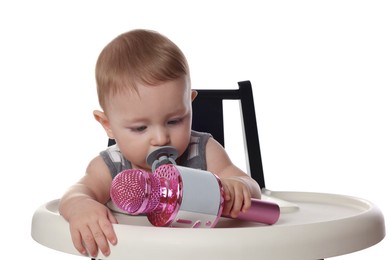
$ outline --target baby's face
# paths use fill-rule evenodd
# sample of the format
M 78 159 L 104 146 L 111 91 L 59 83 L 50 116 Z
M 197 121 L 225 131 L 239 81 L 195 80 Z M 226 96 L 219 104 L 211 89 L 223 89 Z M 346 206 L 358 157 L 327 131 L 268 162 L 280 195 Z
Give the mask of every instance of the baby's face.
M 173 81 L 166 82 L 157 86 L 152 86 L 138 85 L 138 95 L 134 92 L 116 94 L 110 100 L 105 112 L 108 118 L 112 133 L 124 157 L 131 162 L 134 168 L 150 169 L 145 159 L 148 154 L 159 147 L 168 145 L 176 148 L 180 155 L 184 152 L 189 143 L 191 131 L 192 111 L 191 103 L 192 99 L 191 89 L 187 80 L 183 77 Z

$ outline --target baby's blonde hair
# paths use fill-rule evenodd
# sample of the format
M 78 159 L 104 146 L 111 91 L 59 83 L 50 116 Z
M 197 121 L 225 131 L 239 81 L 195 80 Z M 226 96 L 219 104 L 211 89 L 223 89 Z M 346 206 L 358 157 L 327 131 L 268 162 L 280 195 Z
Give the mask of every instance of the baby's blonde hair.
M 106 104 L 107 100 L 110 96 L 127 91 L 133 91 L 137 92 L 136 84 L 153 85 L 176 79 L 182 76 L 189 76 L 189 70 L 187 61 L 184 55 L 177 45 L 166 37 L 154 31 L 138 29 L 120 35 L 113 40 L 103 49 L 98 58 L 96 65 L 95 73 L 99 103 L 103 109 Z

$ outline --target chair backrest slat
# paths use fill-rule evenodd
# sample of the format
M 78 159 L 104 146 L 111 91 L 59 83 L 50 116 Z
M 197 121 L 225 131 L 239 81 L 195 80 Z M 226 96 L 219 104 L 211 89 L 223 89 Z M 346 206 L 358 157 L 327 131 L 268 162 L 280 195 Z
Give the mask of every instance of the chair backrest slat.
M 216 140 L 222 145 L 224 146 L 225 142 L 225 138 L 229 138 L 224 135 L 223 104 L 223 100 L 238 100 L 240 101 L 243 126 L 243 132 L 244 136 L 247 161 L 251 177 L 255 179 L 263 189 L 265 185 L 259 141 L 257 123 L 252 88 L 250 81 L 238 82 L 239 89 L 204 89 L 198 90 L 198 96 L 193 102 L 193 114 L 192 129 L 198 131 L 211 133 Z

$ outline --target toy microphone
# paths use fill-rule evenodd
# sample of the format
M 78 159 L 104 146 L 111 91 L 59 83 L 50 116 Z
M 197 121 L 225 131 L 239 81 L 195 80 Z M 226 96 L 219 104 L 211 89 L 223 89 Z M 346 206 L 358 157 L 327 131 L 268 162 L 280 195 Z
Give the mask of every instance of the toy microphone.
M 111 198 L 114 203 L 119 208 L 132 215 L 146 214 L 149 222 L 155 226 L 188 227 L 197 227 L 210 228 L 215 226 L 221 216 L 224 203 L 222 186 L 218 177 L 210 172 L 175 165 L 175 160 L 177 156 L 176 150 L 171 147 L 163 147 L 148 155 L 147 160 L 148 164 L 152 165 L 153 174 L 146 171 L 135 169 L 126 170 L 118 174 L 113 180 L 111 191 Z M 280 210 L 278 205 L 273 203 L 263 201 L 256 199 L 251 199 L 251 208 L 245 213 L 240 213 L 237 218 L 242 220 L 258 222 L 268 224 L 274 224 L 278 219 L 280 215 Z

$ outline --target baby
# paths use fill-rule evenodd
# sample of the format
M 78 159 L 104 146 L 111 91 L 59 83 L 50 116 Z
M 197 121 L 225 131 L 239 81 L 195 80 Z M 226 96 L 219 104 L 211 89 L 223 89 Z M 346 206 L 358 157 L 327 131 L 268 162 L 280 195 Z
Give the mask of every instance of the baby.
M 128 168 L 151 170 L 145 159 L 150 152 L 162 146 L 173 146 L 178 152 L 177 164 L 209 171 L 220 177 L 225 193 L 224 214 L 236 217 L 240 211 L 245 212 L 250 208 L 251 197 L 260 198 L 261 194 L 259 184 L 232 163 L 223 147 L 209 134 L 191 131 L 192 113 L 191 102 L 196 98 L 197 92 L 191 89 L 190 73 L 186 59 L 180 49 L 170 40 L 157 32 L 145 30 L 133 30 L 118 36 L 103 49 L 96 63 L 96 77 L 98 97 L 102 111 L 94 111 L 94 117 L 103 127 L 109 137 L 117 142 L 91 160 L 84 176 L 65 193 L 60 202 L 60 214 L 69 222 L 71 235 L 74 246 L 82 254 L 96 257 L 99 249 L 107 257 L 110 253 L 110 244 L 114 245 L 118 242 L 113 227 L 117 220 L 105 204 L 109 201 L 112 179 L 120 172 Z

